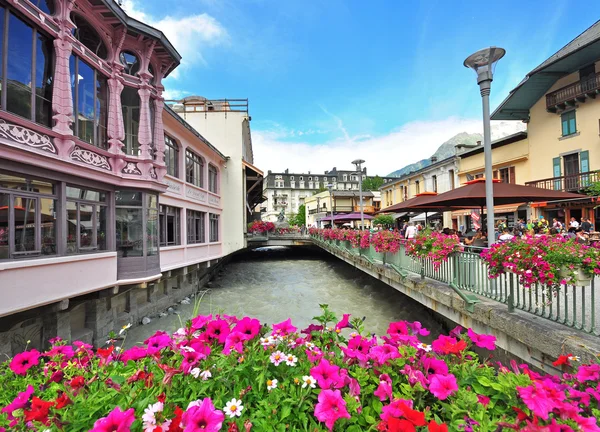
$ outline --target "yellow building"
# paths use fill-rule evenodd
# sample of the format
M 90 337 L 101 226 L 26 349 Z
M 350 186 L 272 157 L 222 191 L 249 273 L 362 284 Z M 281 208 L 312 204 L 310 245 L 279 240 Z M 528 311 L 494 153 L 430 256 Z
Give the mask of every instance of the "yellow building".
M 527 123 L 529 150 L 530 179 L 526 183 L 530 185 L 544 188 L 574 192 L 584 192 L 589 183 L 600 180 L 600 98 L 595 97 L 600 93 L 600 20 L 528 74 L 500 105 L 492 115 L 493 120 L 520 120 Z M 590 217 L 596 224 L 596 230 L 600 229 L 600 213 L 592 199 L 574 202 L 548 203 L 539 209 L 546 217 L 567 220 L 573 217 L 579 220 L 583 217 Z
M 360 200 L 358 191 L 344 191 L 332 190 L 330 195 L 329 191 L 321 192 L 305 199 L 306 222 L 306 226 L 311 227 L 323 227 L 330 224 L 329 218 L 333 210 L 334 217 L 341 214 L 360 213 Z M 363 191 L 363 213 L 370 216 L 379 210 L 379 192 Z M 359 220 L 350 223 L 352 227 L 357 227 L 361 224 Z M 365 227 L 370 226 L 369 220 L 365 220 Z

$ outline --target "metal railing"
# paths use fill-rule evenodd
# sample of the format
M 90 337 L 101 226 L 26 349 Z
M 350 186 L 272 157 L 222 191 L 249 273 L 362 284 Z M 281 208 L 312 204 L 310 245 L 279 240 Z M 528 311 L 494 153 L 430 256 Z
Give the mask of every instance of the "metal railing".
M 534 181 L 526 182 L 525 185 L 546 189 L 570 192 L 580 191 L 586 189 L 594 183 L 600 181 L 600 170 L 587 172 L 538 180 Z
M 546 105 L 548 110 L 553 110 L 560 105 L 575 100 L 588 94 L 593 95 L 592 97 L 595 97 L 596 91 L 600 89 L 600 73 L 598 73 L 593 76 L 585 80 L 576 82 L 552 92 L 546 95 Z
M 325 240 L 312 236 L 313 241 L 320 245 L 363 257 L 369 262 L 388 266 L 404 276 L 412 273 L 448 284 L 467 304 L 467 309 L 472 311 L 472 305 L 478 301 L 475 295 L 485 297 L 507 305 L 509 312 L 519 309 L 535 315 L 591 334 L 600 336 L 600 324 L 597 319 L 600 314 L 600 297 L 595 294 L 595 286 L 600 284 L 598 276 L 592 280 L 589 286 L 561 286 L 558 291 L 549 291 L 545 286 L 537 284 L 528 289 L 518 281 L 518 276 L 512 273 L 506 273 L 494 279 L 488 279 L 488 265 L 481 257 L 479 248 L 468 248 L 468 251 L 454 253 L 436 269 L 430 259 L 420 259 L 406 255 L 403 244 L 397 253 L 377 253 L 371 245 L 369 249 L 352 248 L 350 242 Z

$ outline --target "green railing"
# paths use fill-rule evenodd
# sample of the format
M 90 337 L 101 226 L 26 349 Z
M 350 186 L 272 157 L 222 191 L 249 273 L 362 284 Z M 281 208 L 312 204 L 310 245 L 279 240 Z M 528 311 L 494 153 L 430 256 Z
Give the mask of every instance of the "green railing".
M 558 292 L 551 292 L 541 285 L 537 285 L 527 288 L 520 284 L 517 275 L 510 273 L 504 274 L 495 279 L 488 279 L 488 264 L 481 258 L 479 252 L 467 251 L 454 253 L 436 269 L 430 259 L 419 259 L 407 256 L 403 244 L 397 253 L 377 253 L 372 245 L 368 249 L 352 248 L 350 241 L 325 241 L 313 235 L 312 240 L 323 247 L 332 247 L 338 251 L 360 256 L 372 263 L 387 266 L 404 276 L 412 273 L 448 284 L 465 302 L 469 311 L 473 311 L 473 305 L 479 300 L 474 294 L 506 304 L 510 312 L 518 309 L 561 324 L 596 335 L 600 335 L 600 324 L 597 317 L 600 313 L 600 297 L 595 294 L 595 285 L 600 283 L 597 277 L 587 286 L 562 286 Z

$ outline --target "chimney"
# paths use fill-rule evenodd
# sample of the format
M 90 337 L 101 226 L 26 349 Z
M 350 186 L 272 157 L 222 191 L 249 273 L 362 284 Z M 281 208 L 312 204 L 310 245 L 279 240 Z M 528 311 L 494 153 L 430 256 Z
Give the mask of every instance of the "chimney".
M 481 141 L 480 140 L 476 142 L 477 144 L 477 146 L 481 146 Z
M 308 171 L 309 176 L 311 173 L 311 171 Z
M 326 175 L 330 172 L 326 170 L 327 171 L 324 171 L 325 176 Z
M 268 175 L 272 174 L 272 171 L 270 170 L 268 170 Z
M 438 162 L 437 161 L 437 157 L 435 156 L 433 156 L 430 158 L 431 162 L 432 163 Z
M 285 170 L 285 174 L 288 174 L 289 173 L 289 169 L 286 168 Z

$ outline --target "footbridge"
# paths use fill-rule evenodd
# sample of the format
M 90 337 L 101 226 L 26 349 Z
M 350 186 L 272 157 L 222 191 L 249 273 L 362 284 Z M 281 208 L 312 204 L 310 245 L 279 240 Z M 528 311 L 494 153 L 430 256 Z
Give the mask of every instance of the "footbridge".
M 248 235 L 247 240 L 248 248 L 253 249 L 261 247 L 284 246 L 309 246 L 314 244 L 310 236 L 301 232 L 277 233 L 270 233 L 253 234 Z

